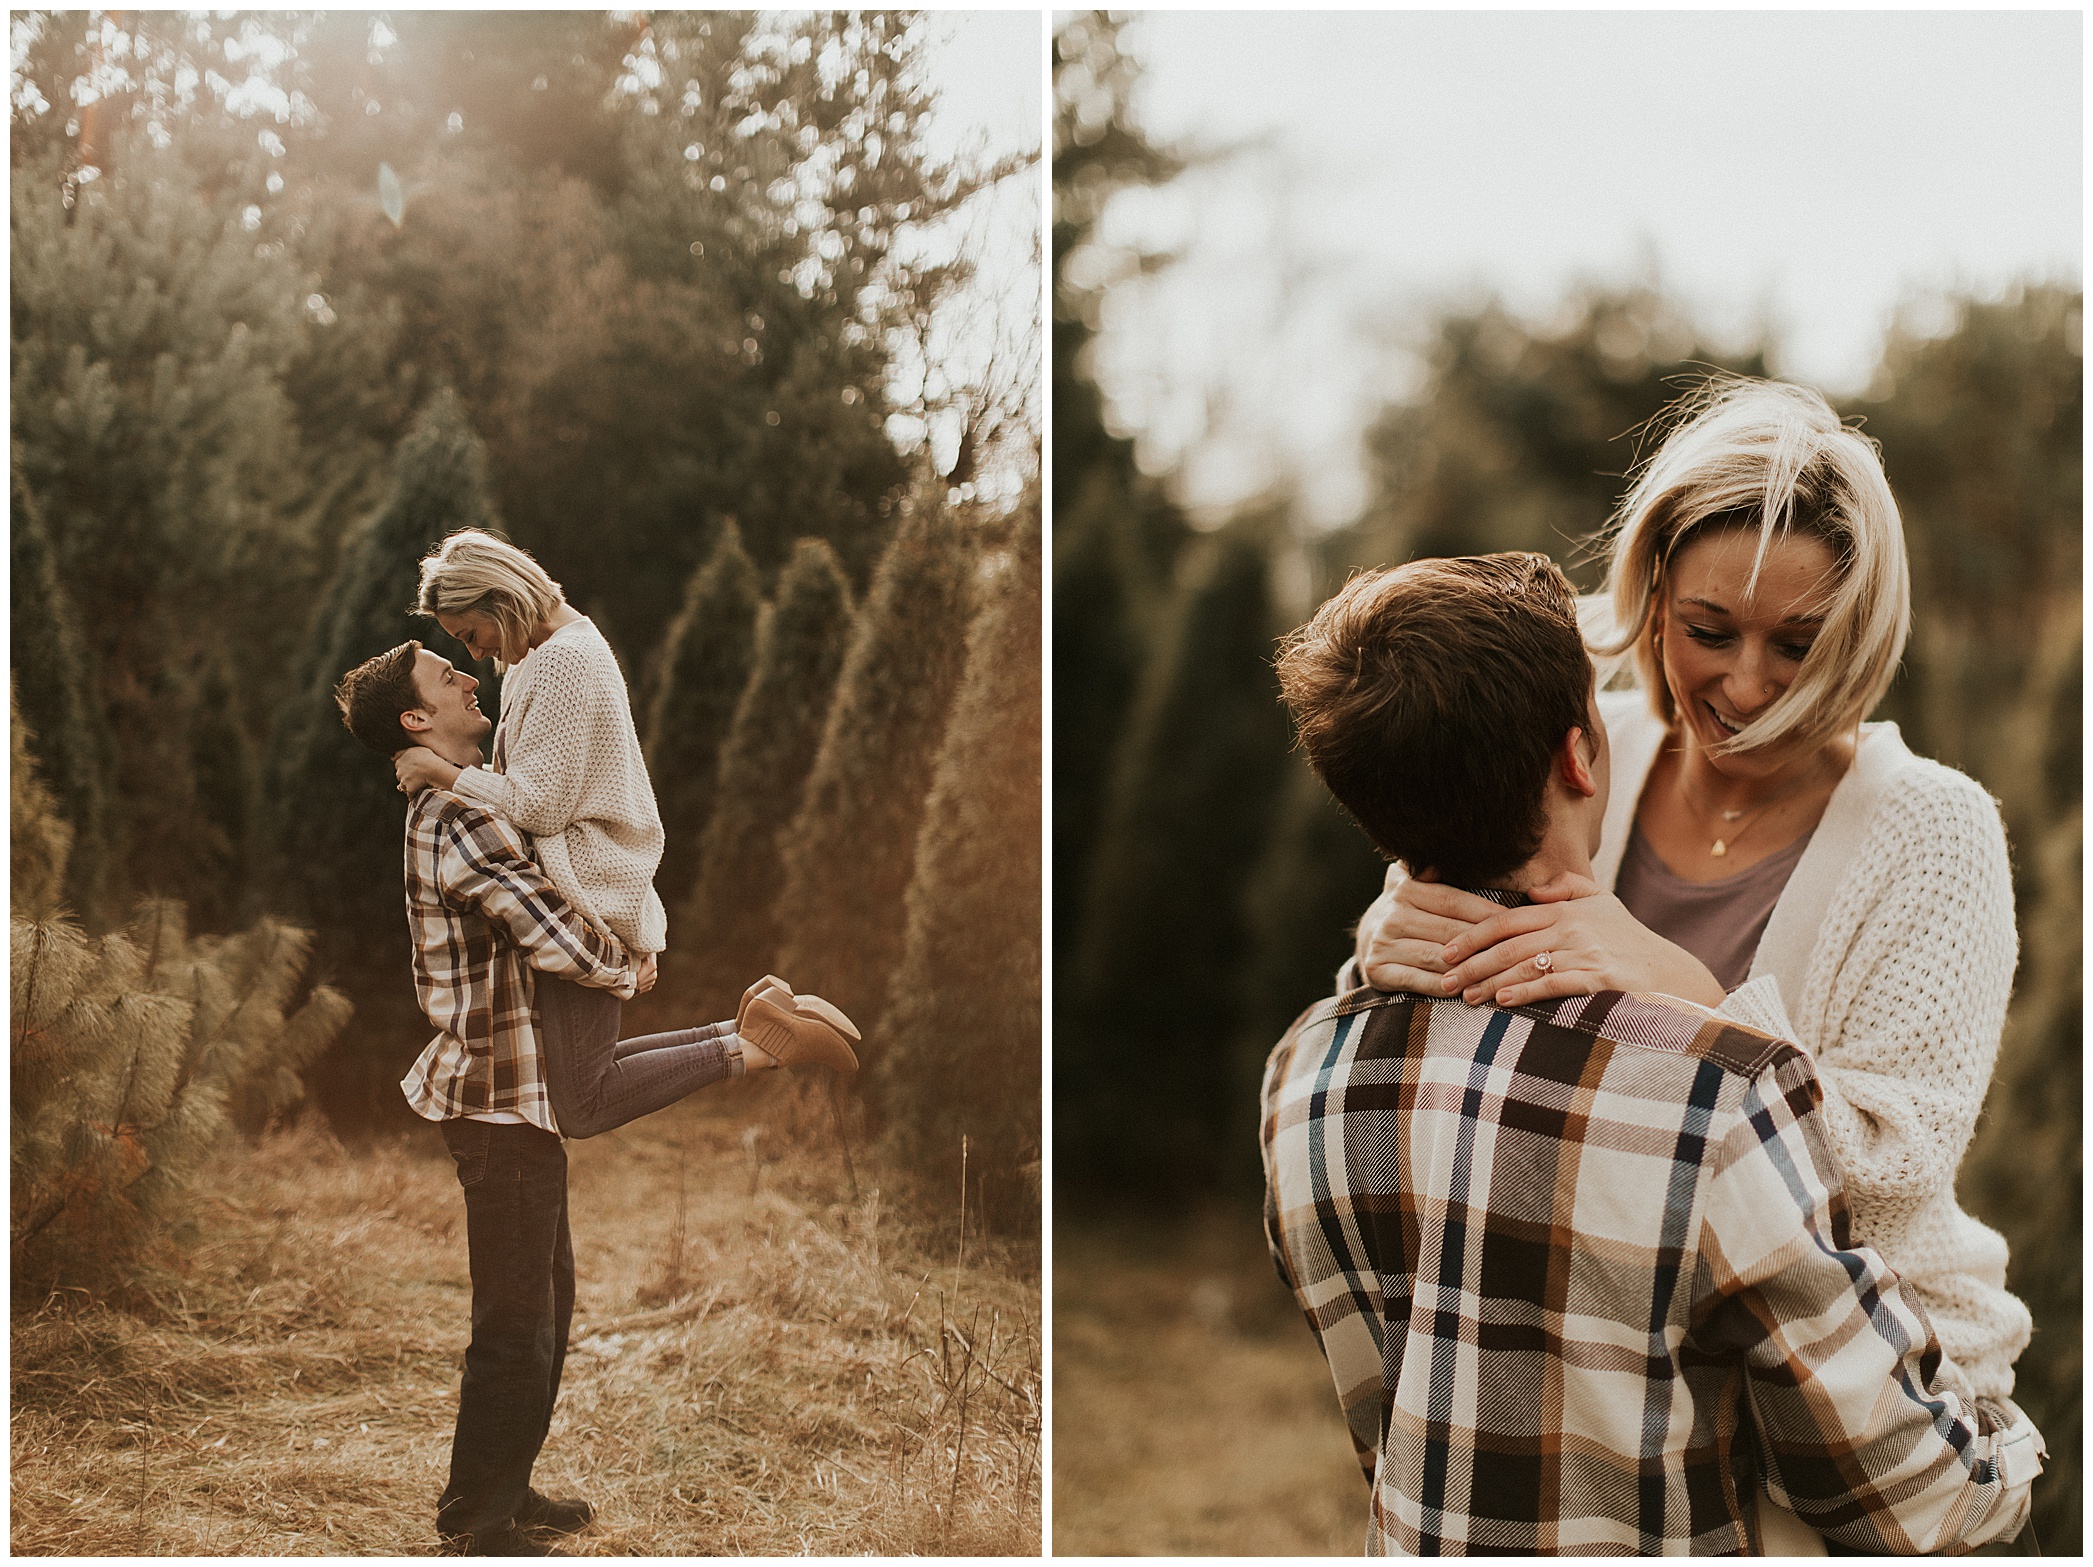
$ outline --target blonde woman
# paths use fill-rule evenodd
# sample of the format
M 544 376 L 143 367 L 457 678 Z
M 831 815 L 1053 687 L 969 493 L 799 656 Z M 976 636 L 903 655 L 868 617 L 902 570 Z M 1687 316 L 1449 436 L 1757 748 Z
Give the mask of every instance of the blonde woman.
M 2005 1241 L 1958 1207 L 1953 1186 L 1994 1065 L 2018 950 L 2006 842 L 1994 801 L 1968 777 L 1910 752 L 1893 724 L 1861 722 L 1889 688 L 1909 629 L 1909 585 L 1901 522 L 1875 448 L 1811 390 L 1741 378 L 1714 383 L 1676 413 L 1672 432 L 1639 473 L 1610 530 L 1609 586 L 1588 608 L 1587 633 L 1597 657 L 1631 655 L 1640 688 L 1599 697 L 1613 759 L 1612 789 L 1593 877 L 1537 889 L 1531 906 L 1511 911 L 1391 867 L 1388 887 L 1361 923 L 1357 958 L 1372 985 L 1510 1004 L 1603 990 L 1657 990 L 1703 1003 L 1812 1052 L 1851 1201 L 1854 1230 L 1919 1290 L 1963 1394 L 2004 1399 L 2032 1326 L 2025 1306 L 2005 1290 Z
M 468 529 L 452 534 L 423 561 L 415 612 L 430 616 L 474 658 L 490 658 L 505 672 L 490 764 L 460 769 L 425 747 L 405 750 L 394 759 L 402 792 L 434 787 L 472 798 L 531 835 L 538 863 L 560 896 L 633 959 L 643 990 L 652 987 L 667 934 L 665 909 L 652 884 L 665 835 L 640 748 L 621 671 L 596 625 L 567 604 L 559 586 L 527 552 L 486 532 Z M 820 1064 L 854 1072 L 856 1029 L 838 1009 L 766 975 L 748 988 L 735 1021 L 619 1041 L 620 1002 L 608 992 L 541 975 L 535 980 L 548 1093 L 562 1135 L 580 1139 L 623 1125 L 724 1076 L 785 1065 Z

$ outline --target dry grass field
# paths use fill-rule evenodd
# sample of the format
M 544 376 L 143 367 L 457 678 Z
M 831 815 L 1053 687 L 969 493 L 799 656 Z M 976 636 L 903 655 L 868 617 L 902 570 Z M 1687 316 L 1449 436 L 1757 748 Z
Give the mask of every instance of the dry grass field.
M 1057 1222 L 1054 1263 L 1054 1549 L 1065 1555 L 1357 1555 L 1363 1544 L 1368 1493 L 1350 1449 L 1326 1367 L 1305 1324 L 1272 1271 L 1255 1211 L 1223 1208 L 1179 1228 Z
M 957 1222 L 906 1221 L 877 1191 L 862 1148 L 850 1165 L 824 1101 L 785 1084 L 730 1084 L 615 1133 L 568 1146 L 579 1303 L 562 1394 L 536 1480 L 543 1491 L 590 1497 L 600 1518 L 568 1547 L 578 1554 L 1038 1554 L 1041 1348 L 1037 1246 L 962 1240 Z M 354 1153 L 308 1125 L 223 1157 L 197 1206 L 190 1246 L 119 1310 L 65 1296 L 16 1304 L 13 1327 L 12 1548 L 17 1555 L 431 1555 L 435 1501 L 444 1483 L 469 1302 L 461 1197 L 434 1128 Z

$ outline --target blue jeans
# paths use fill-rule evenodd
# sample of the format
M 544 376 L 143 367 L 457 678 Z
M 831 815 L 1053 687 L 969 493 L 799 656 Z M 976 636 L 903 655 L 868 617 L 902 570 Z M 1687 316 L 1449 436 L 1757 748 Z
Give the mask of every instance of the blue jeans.
M 466 1353 L 448 1484 L 439 1503 L 437 1531 L 447 1542 L 494 1533 L 510 1525 L 527 1494 L 532 1467 L 543 1444 L 561 1379 L 574 1298 L 575 1276 L 568 1222 L 566 1157 L 561 1139 L 529 1125 L 453 1119 L 440 1124 L 465 1197 L 471 1286 L 471 1339 Z
M 732 1022 L 618 1040 L 622 1004 L 612 993 L 540 973 L 535 977 L 546 1091 L 563 1136 L 587 1139 L 674 1103 L 698 1088 L 743 1071 L 739 1052 L 732 1049 Z

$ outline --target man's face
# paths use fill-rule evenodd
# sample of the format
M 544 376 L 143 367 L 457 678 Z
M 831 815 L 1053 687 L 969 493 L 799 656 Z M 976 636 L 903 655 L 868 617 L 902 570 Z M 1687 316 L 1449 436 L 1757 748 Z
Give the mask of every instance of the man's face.
M 444 754 L 474 750 L 494 725 L 480 710 L 475 693 L 480 682 L 426 647 L 417 655 L 413 678 L 421 704 L 421 712 L 403 715 L 402 724 L 430 748 Z

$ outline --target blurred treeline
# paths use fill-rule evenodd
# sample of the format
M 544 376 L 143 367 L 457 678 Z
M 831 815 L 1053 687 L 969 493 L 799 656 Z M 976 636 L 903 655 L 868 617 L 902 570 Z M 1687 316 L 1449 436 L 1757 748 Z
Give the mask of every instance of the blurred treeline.
M 495 527 L 538 556 L 620 655 L 669 834 L 660 887 L 672 924 L 655 1025 L 721 1016 L 767 966 L 851 1010 L 868 1034 L 867 1107 L 929 1176 L 956 1175 L 964 1135 L 989 1206 L 1030 1203 L 1037 1149 L 1038 871 L 1038 679 L 1022 675 L 1026 604 L 1039 599 L 1038 444 L 1013 396 L 925 370 L 933 323 L 970 274 L 933 235 L 975 195 L 1026 166 L 943 161 L 928 149 L 924 22 L 905 13 L 82 13 L 17 13 L 12 123 L 12 659 L 28 746 L 69 833 L 62 902 L 91 937 L 122 926 L 145 896 L 181 899 L 197 932 L 245 932 L 276 916 L 313 930 L 313 973 L 355 1004 L 355 1017 L 309 1076 L 322 1107 L 345 1129 L 406 1115 L 395 1083 L 429 1036 L 413 999 L 401 894 L 400 801 L 384 761 L 355 748 L 328 695 L 346 668 L 413 635 L 465 663 L 434 623 L 408 617 L 419 556 L 457 526 Z M 694 932 L 760 927 L 732 972 L 700 972 Z M 889 978 L 905 969 L 923 989 L 887 1023 Z M 935 945 L 939 922 L 965 909 L 968 939 Z M 959 757 L 980 777 L 973 797 L 946 776 Z
M 1356 569 L 1433 554 L 1543 549 L 1593 589 L 1597 568 L 1579 551 L 1621 496 L 1646 422 L 1710 366 L 1763 375 L 1774 344 L 1724 351 L 1704 342 L 1684 310 L 1652 287 L 1582 288 L 1542 327 L 1488 303 L 1433 322 L 1423 389 L 1380 413 L 1369 434 L 1372 501 L 1353 526 L 1319 537 L 1290 528 L 1283 497 L 1201 532 L 1134 466 L 1132 442 L 1108 433 L 1086 359 L 1103 292 L 1068 280 L 1125 277 L 1167 259 L 1082 251 L 1115 190 L 1170 179 L 1183 161 L 1144 139 L 1126 111 L 1136 74 L 1109 15 L 1084 13 L 1057 34 L 1054 172 L 1056 1193 L 1073 1209 L 1128 1200 L 1152 1208 L 1256 1191 L 1255 1094 L 1263 1057 L 1298 1011 L 1328 992 L 1383 867 L 1289 747 L 1271 664 L 1275 640 Z M 2037 1336 L 2019 1365 L 2019 1395 L 2052 1444 L 2036 1518 L 2044 1549 L 2076 1552 L 2079 1538 L 2080 1228 L 2081 295 L 2029 286 L 1998 300 L 1956 299 L 1944 330 L 1893 332 L 1871 387 L 1841 408 L 1880 442 L 1913 555 L 1915 624 L 1902 675 L 1878 716 L 1898 720 L 1913 748 L 1973 774 L 2000 800 L 2013 849 L 2022 957 L 1996 1079 L 1959 1185 L 1966 1205 L 2011 1241 L 2011 1285 L 2035 1310 Z

